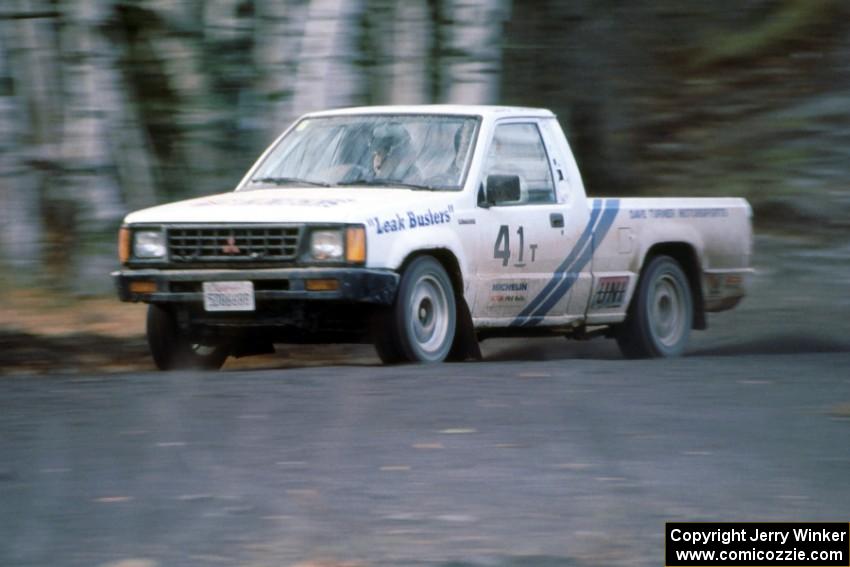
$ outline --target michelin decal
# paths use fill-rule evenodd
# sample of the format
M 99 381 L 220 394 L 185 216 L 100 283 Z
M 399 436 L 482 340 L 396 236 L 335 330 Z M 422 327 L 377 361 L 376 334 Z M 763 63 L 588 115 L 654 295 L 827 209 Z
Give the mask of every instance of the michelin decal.
M 516 282 L 500 282 L 494 283 L 491 287 L 491 294 L 489 300 L 491 304 L 518 303 L 522 303 L 527 300 L 528 282 L 522 281 Z

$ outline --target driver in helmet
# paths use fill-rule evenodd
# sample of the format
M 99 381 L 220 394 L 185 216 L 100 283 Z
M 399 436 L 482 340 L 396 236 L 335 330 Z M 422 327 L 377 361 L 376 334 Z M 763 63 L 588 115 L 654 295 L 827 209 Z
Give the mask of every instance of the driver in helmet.
M 391 137 L 384 137 L 373 140 L 370 147 L 372 155 L 371 164 L 372 168 L 372 172 L 376 178 L 384 177 L 388 177 L 390 172 L 395 168 L 390 157 L 397 158 L 399 143 Z M 395 150 L 396 155 L 392 156 Z
M 371 157 L 371 170 L 372 178 L 375 179 L 413 183 L 417 182 L 421 177 L 418 169 L 413 162 L 414 159 L 409 132 L 400 124 L 394 122 L 386 125 L 380 125 L 374 130 L 372 141 L 370 145 Z

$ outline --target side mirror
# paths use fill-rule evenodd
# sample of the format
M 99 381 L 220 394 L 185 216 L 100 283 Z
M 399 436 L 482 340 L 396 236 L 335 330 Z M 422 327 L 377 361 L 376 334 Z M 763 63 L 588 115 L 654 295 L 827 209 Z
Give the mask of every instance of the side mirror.
M 487 177 L 486 194 L 486 200 L 488 204 L 495 205 L 519 201 L 521 197 L 520 180 L 519 176 L 515 175 L 491 175 Z

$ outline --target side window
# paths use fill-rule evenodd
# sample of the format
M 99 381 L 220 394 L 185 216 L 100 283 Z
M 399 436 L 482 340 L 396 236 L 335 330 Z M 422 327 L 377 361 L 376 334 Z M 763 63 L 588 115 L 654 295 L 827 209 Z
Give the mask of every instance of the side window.
M 544 145 L 539 130 L 535 124 L 527 123 L 515 123 L 497 126 L 484 168 L 485 182 L 487 176 L 494 174 L 501 175 L 518 175 L 520 179 L 521 197 L 515 204 L 555 203 L 554 185 Z

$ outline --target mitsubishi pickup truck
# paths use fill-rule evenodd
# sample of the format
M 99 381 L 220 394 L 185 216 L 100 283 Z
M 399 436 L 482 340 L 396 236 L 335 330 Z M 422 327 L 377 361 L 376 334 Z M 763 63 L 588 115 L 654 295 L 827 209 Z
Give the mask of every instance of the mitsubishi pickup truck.
M 569 338 L 605 337 L 615 339 L 626 357 L 673 357 L 683 354 L 692 329 L 706 329 L 707 313 L 731 309 L 744 297 L 751 273 L 752 211 L 746 200 L 735 198 L 634 198 L 588 197 L 570 146 L 555 116 L 548 110 L 515 107 L 438 105 L 366 107 L 312 113 L 299 118 L 262 155 L 232 191 L 133 212 L 126 217 L 118 235 L 121 269 L 113 274 L 121 301 L 148 303 L 147 338 L 155 365 L 161 369 L 221 367 L 228 357 L 274 352 L 274 344 L 372 343 L 384 363 L 480 359 L 479 341 L 493 337 L 565 336 Z

